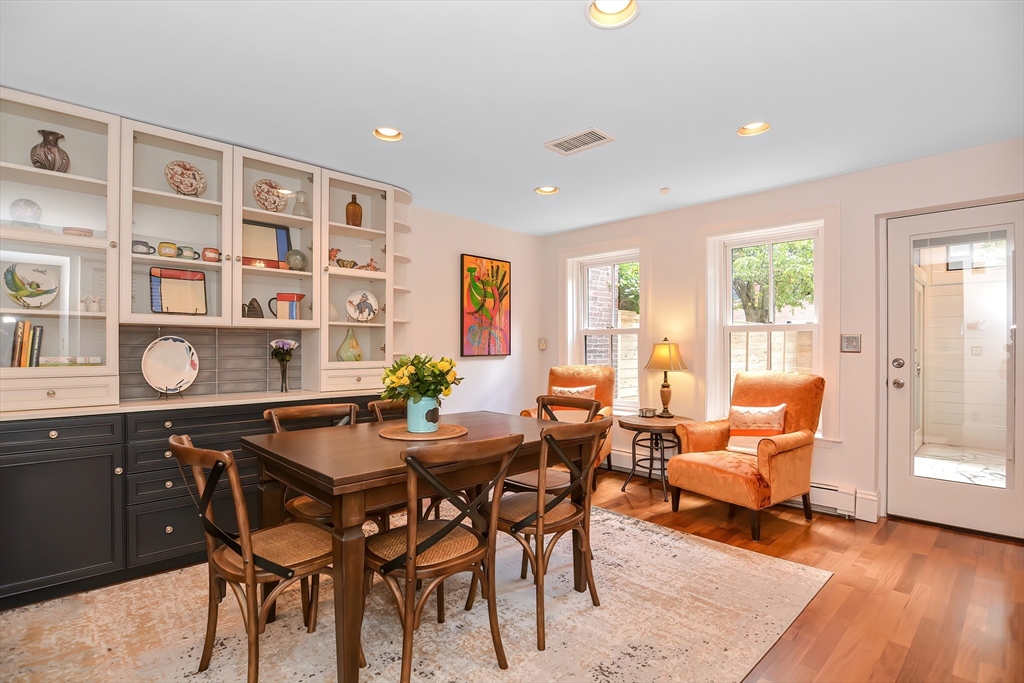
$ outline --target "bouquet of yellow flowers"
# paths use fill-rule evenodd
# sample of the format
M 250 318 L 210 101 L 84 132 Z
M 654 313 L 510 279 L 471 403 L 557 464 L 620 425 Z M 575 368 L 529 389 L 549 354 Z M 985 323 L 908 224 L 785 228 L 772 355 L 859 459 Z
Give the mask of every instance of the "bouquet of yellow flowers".
M 450 396 L 453 386 L 460 384 L 463 378 L 457 376 L 455 369 L 456 364 L 451 358 L 443 357 L 436 361 L 432 357 L 418 354 L 412 357 L 402 356 L 389 368 L 385 370 L 383 377 L 384 389 L 381 396 L 385 399 L 419 402 L 423 397 L 434 398 L 440 404 L 442 397 Z

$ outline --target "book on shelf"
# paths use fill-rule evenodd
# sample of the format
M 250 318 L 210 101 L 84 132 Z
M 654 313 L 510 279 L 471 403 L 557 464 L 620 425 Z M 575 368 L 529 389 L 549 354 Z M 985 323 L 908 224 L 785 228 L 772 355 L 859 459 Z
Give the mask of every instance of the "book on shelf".
M 39 367 L 55 367 L 78 366 L 95 366 L 102 365 L 103 361 L 102 357 L 72 356 L 54 356 L 52 357 L 40 356 L 39 361 Z
M 38 367 L 39 363 L 44 327 L 37 325 L 31 329 L 29 360 L 28 367 Z
M 10 363 L 10 367 L 20 367 L 22 350 L 24 343 L 24 338 L 28 321 L 22 320 L 18 320 L 15 325 L 13 335 L 13 341 L 11 349 Z

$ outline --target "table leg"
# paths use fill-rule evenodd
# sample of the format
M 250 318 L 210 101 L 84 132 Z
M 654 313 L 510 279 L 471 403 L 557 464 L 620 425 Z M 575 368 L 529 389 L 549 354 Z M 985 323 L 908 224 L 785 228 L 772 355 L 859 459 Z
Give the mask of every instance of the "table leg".
M 365 540 L 362 531 L 362 525 L 365 520 L 365 498 L 362 491 L 334 497 L 332 519 L 335 530 L 332 541 L 333 583 L 335 614 L 337 670 L 339 683 L 357 683 L 359 678 L 360 641 L 363 606 L 363 592 Z
M 284 499 L 285 491 L 280 482 L 266 474 L 265 470 L 261 464 L 259 468 L 260 511 L 261 527 L 270 527 L 282 523 L 285 517 L 284 506 Z M 268 582 L 261 585 L 261 599 L 265 600 L 272 590 L 277 586 L 278 582 Z M 273 623 L 276 619 L 276 603 L 268 610 L 267 623 Z
M 620 490 L 624 493 L 630 480 L 635 473 L 637 465 L 637 455 L 636 453 L 637 441 L 641 435 L 641 432 L 637 432 L 633 437 L 631 446 L 632 462 L 631 470 Z
M 660 441 L 661 480 L 663 491 L 663 498 L 664 502 L 668 502 L 668 496 L 666 478 L 665 440 L 665 438 L 661 436 Z

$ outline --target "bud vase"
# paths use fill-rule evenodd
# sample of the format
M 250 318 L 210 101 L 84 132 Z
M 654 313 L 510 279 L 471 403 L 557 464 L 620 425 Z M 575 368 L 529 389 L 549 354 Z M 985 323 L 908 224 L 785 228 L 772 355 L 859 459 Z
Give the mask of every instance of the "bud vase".
M 362 361 L 362 353 L 361 348 L 354 334 L 353 328 L 349 327 L 346 337 L 336 351 L 336 357 L 338 361 Z
M 280 369 L 281 382 L 281 386 L 280 390 L 283 394 L 289 392 L 288 383 L 287 371 L 288 365 L 288 361 L 279 361 Z
M 430 433 L 438 431 L 439 411 L 437 399 L 429 397 L 421 397 L 419 401 L 412 400 L 407 402 L 406 406 L 407 418 L 407 430 L 411 433 Z
M 346 221 L 349 226 L 361 227 L 362 215 L 362 207 L 357 201 L 357 194 L 351 194 L 351 200 L 346 206 Z

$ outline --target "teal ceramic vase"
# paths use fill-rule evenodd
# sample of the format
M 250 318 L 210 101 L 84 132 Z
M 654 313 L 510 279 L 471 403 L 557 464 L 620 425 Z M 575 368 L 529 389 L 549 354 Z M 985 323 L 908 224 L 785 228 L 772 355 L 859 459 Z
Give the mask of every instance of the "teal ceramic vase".
M 436 398 L 422 397 L 418 402 L 410 400 L 406 404 L 407 418 L 407 430 L 411 433 L 430 433 L 438 431 L 439 415 L 438 403 Z

